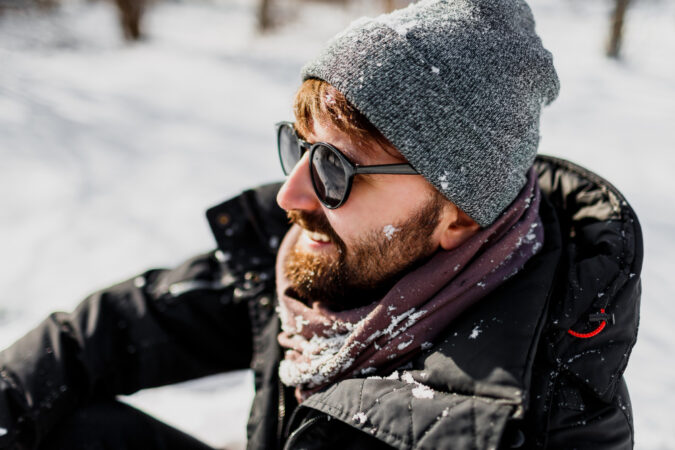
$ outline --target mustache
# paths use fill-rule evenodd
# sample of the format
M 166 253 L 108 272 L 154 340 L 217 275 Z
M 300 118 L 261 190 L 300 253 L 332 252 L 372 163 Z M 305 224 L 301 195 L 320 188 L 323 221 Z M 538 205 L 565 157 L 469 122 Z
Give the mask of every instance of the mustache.
M 329 223 L 325 215 L 321 214 L 312 214 L 298 210 L 291 210 L 286 213 L 290 223 L 296 224 L 302 228 L 312 232 L 317 232 L 327 235 L 331 241 L 337 244 L 339 248 L 344 248 L 344 243 Z

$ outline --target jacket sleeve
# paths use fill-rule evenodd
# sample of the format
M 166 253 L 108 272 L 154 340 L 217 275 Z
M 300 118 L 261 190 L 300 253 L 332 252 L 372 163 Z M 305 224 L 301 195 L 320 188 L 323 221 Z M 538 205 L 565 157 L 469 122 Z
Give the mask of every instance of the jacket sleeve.
M 86 403 L 120 394 L 129 394 L 141 389 L 249 366 L 252 350 L 248 305 L 234 296 L 234 284 L 222 270 L 215 251 L 191 259 L 173 270 L 156 269 L 89 296 L 71 313 L 53 313 L 37 327 L 0 354 L 0 448 L 23 449 L 36 448 L 42 438 L 65 414 Z
M 615 395 L 608 404 L 568 384 L 561 383 L 552 404 L 547 436 L 546 449 L 581 449 L 606 450 L 632 449 L 634 445 L 632 410 L 625 382 L 623 378 L 618 385 Z

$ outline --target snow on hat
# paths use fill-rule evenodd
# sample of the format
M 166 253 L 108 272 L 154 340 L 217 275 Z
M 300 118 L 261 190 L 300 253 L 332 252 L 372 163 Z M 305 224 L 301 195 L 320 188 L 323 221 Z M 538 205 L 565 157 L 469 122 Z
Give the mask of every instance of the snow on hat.
M 373 18 L 359 19 L 332 39 L 318 57 L 302 69 L 303 79 L 316 78 L 324 80 L 336 87 L 406 158 L 431 184 L 482 226 L 490 225 L 516 197 L 526 181 L 526 173 L 534 161 L 539 140 L 539 116 L 542 105 L 551 103 L 558 94 L 559 83 L 550 55 L 535 32 L 534 18 L 527 4 L 521 0 L 423 0 L 406 8 Z

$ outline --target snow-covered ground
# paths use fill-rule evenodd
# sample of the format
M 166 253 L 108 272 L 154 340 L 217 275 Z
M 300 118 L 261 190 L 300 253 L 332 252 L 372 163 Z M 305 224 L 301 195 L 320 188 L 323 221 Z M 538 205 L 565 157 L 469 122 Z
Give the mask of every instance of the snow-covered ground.
M 202 211 L 241 189 L 280 177 L 273 136 L 273 123 L 291 117 L 291 104 L 301 64 L 317 52 L 325 40 L 361 13 L 377 11 L 378 2 L 357 2 L 345 9 L 314 3 L 301 10 L 294 1 L 283 1 L 285 21 L 275 32 L 260 36 L 255 29 L 253 0 L 199 0 L 154 4 L 147 13 L 147 39 L 131 46 L 121 41 L 112 4 L 71 1 L 54 13 L 7 14 L 0 19 L 0 349 L 8 345 L 53 310 L 71 310 L 88 292 L 128 277 L 151 266 L 169 266 L 214 246 Z M 672 206 L 675 168 L 675 3 L 667 0 L 636 0 L 627 17 L 625 58 L 618 62 L 603 58 L 602 46 L 608 27 L 609 0 L 532 0 L 532 7 L 545 45 L 553 52 L 563 87 L 559 99 L 543 114 L 541 152 L 569 158 L 597 171 L 621 189 L 640 216 L 645 237 L 644 289 L 640 335 L 627 372 L 635 414 L 637 449 L 674 448 L 675 434 L 670 413 L 675 407 L 675 330 L 675 304 L 668 299 L 675 288 L 673 255 L 675 251 L 675 210 Z M 143 392 L 126 400 L 215 445 L 243 446 L 245 419 L 252 394 L 250 373 L 236 373 Z

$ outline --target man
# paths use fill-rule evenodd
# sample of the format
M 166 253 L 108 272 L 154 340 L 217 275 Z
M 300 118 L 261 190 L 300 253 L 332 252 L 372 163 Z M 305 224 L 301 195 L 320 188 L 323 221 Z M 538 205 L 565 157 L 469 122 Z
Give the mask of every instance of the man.
M 88 297 L 72 314 L 57 313 L 0 355 L 0 446 L 7 448 L 208 448 L 203 444 L 113 399 L 115 395 L 223 371 L 252 367 L 256 392 L 248 427 L 248 448 L 632 448 L 633 440 L 631 409 L 622 375 L 637 334 L 642 244 L 638 220 L 619 192 L 603 179 L 569 162 L 537 155 L 539 109 L 557 96 L 558 84 L 551 57 L 537 37 L 529 8 L 521 0 L 425 0 L 402 11 L 354 23 L 303 69 L 304 81 L 295 99 L 295 122 L 277 124 L 278 151 L 286 182 L 252 190 L 207 211 L 219 248 L 171 270 L 156 269 Z

